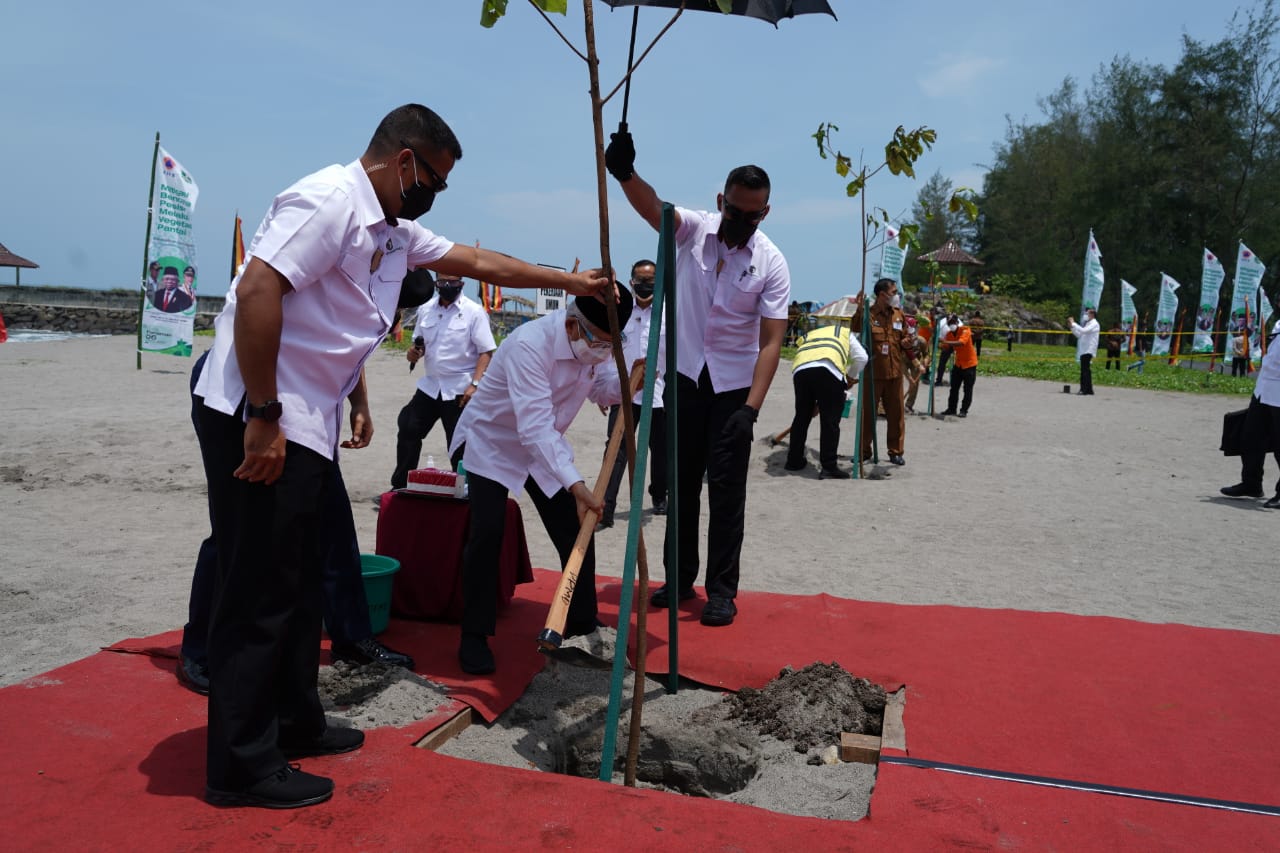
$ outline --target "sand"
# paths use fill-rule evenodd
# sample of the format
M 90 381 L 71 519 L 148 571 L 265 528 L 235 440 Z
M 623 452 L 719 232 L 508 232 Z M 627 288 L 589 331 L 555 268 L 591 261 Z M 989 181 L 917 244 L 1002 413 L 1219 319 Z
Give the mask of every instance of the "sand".
M 784 471 L 785 446 L 752 445 L 742 587 L 795 594 L 826 593 L 865 600 L 1107 615 L 1141 620 L 1280 633 L 1280 585 L 1275 583 L 1280 512 L 1218 497 L 1218 487 L 1238 481 L 1239 463 L 1217 453 L 1222 413 L 1245 406 L 1246 399 L 1098 387 L 1092 400 L 1064 394 L 1059 384 L 979 376 L 969 419 L 908 419 L 904 467 L 887 466 L 890 476 L 876 481 L 818 481 L 816 464 L 817 424 L 810 431 L 808 472 Z M 132 337 L 0 345 L 0 686 L 9 685 L 95 652 L 122 638 L 154 634 L 183 625 L 195 549 L 208 530 L 202 468 L 189 420 L 188 360 L 147 355 L 137 371 Z M 401 354 L 380 350 L 367 367 L 376 434 L 371 448 L 345 452 L 342 462 L 364 548 L 372 550 L 377 519 L 370 498 L 385 489 L 394 463 L 395 415 L 413 393 L 413 379 Z M 588 482 L 594 482 L 605 443 L 605 417 L 587 405 L 568 433 Z M 789 373 L 784 363 L 756 427 L 757 440 L 790 424 L 793 406 Z M 619 575 L 626 532 L 621 525 L 596 537 L 600 575 Z M 524 504 L 531 558 L 536 566 L 553 567 L 556 556 L 526 497 Z M 664 519 L 647 516 L 645 530 L 651 554 L 660 552 Z M 851 455 L 855 429 L 848 419 L 840 440 L 841 455 Z M 426 451 L 445 459 L 443 432 L 427 439 Z M 197 356 L 212 339 L 197 338 Z M 1276 472 L 1267 461 L 1267 491 Z

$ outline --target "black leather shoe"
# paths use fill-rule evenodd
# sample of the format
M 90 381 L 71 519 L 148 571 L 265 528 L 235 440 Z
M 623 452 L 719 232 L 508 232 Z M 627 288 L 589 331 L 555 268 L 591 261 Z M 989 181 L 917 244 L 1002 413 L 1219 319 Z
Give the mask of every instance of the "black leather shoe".
M 212 805 L 224 807 L 240 807 L 249 806 L 282 809 L 297 808 L 316 804 L 329 800 L 334 792 L 334 785 L 331 779 L 301 771 L 297 765 L 286 764 L 266 778 L 240 790 L 223 790 L 206 787 L 205 800 Z
M 702 612 L 700 621 L 703 625 L 715 627 L 726 626 L 732 624 L 737 612 L 736 604 L 730 599 L 721 597 L 710 597 Z
M 940 413 L 942 417 L 943 416 L 956 416 L 957 412 L 955 410 L 947 409 Z
M 319 737 L 301 740 L 292 740 L 285 737 L 280 740 L 279 746 L 287 760 L 347 753 L 358 749 L 364 744 L 365 734 L 358 729 L 328 726 Z
M 602 516 L 597 523 L 595 530 L 598 531 L 614 527 L 614 519 L 612 515 L 608 516 Z
M 837 468 L 832 469 L 824 469 L 820 470 L 819 475 L 820 480 L 830 479 L 847 480 L 851 478 L 851 473 Z
M 657 609 L 664 609 L 670 607 L 669 600 L 670 596 L 669 585 L 664 585 L 652 593 L 649 602 L 649 607 Z M 696 597 L 695 591 L 691 588 L 686 590 L 679 590 L 678 601 L 685 601 L 690 600 Z
M 962 411 L 958 413 L 958 417 L 961 418 L 967 418 L 968 412 L 966 411 Z
M 1280 493 L 1278 493 L 1263 504 L 1264 507 L 1270 509 L 1280 508 Z
M 176 669 L 177 678 L 180 684 L 196 693 L 208 696 L 210 689 L 208 670 L 207 666 L 186 656 L 181 656 Z
M 653 502 L 653 514 L 656 516 L 667 516 L 668 504 L 666 499 Z
M 393 666 L 400 666 L 411 670 L 414 666 L 414 661 L 410 656 L 392 649 L 382 644 L 371 636 L 352 644 L 333 643 L 331 650 L 331 658 L 333 662 L 342 661 L 358 665 L 377 663 Z
M 790 471 L 796 471 L 803 470 L 808 467 L 806 462 L 802 462 L 794 464 L 790 461 L 784 462 L 784 469 Z
M 892 453 L 889 457 L 889 461 L 894 465 L 903 466 L 905 465 L 905 458 L 901 455 L 892 455 Z
M 1260 498 L 1264 496 L 1261 487 L 1250 487 L 1240 483 L 1235 485 L 1221 488 L 1220 492 L 1225 496 L 1233 498 Z
M 488 645 L 486 636 L 482 634 L 463 632 L 458 653 L 460 665 L 463 671 L 469 674 L 484 675 L 493 673 L 496 669 L 496 662 L 493 654 Z

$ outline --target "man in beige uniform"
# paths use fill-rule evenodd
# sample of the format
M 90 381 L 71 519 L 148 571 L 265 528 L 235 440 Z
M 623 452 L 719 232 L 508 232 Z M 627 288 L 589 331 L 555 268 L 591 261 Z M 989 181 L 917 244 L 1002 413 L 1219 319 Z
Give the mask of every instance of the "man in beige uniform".
M 909 334 L 903 313 L 898 305 L 898 287 L 892 279 L 882 278 L 873 286 L 874 300 L 870 308 L 870 346 L 866 347 L 872 363 L 872 381 L 862 401 L 863 418 L 861 460 L 870 459 L 878 405 L 882 405 L 888 422 L 887 448 L 890 462 L 896 465 L 905 465 L 904 453 L 905 421 L 903 393 L 903 361 L 915 357 L 915 336 Z M 862 328 L 864 304 L 860 293 L 858 300 L 859 306 L 853 321 L 855 330 Z

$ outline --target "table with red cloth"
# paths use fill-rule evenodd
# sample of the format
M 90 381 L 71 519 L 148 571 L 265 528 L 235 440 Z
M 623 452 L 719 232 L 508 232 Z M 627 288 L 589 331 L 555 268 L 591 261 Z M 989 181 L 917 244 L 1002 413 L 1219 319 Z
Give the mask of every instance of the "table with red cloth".
M 391 610 L 395 616 L 460 623 L 463 611 L 462 584 L 462 565 L 470 518 L 470 504 L 468 500 L 392 491 L 382 494 L 376 539 L 376 553 L 397 559 L 401 567 L 394 577 Z M 533 577 L 520 507 L 514 500 L 507 499 L 505 533 L 499 561 L 498 610 L 502 610 L 512 599 L 516 584 L 533 582 Z

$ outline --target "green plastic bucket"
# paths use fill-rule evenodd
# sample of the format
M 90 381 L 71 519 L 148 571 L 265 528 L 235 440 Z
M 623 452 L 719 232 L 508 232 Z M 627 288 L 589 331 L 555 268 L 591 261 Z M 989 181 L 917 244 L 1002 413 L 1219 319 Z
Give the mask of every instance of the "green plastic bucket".
M 362 574 L 367 601 L 372 632 L 376 635 L 384 631 L 388 628 L 394 574 L 400 569 L 399 561 L 390 557 L 379 555 L 362 553 L 360 557 Z
M 853 401 L 852 399 L 846 399 L 844 402 L 842 412 L 842 418 L 846 419 L 851 416 Z

